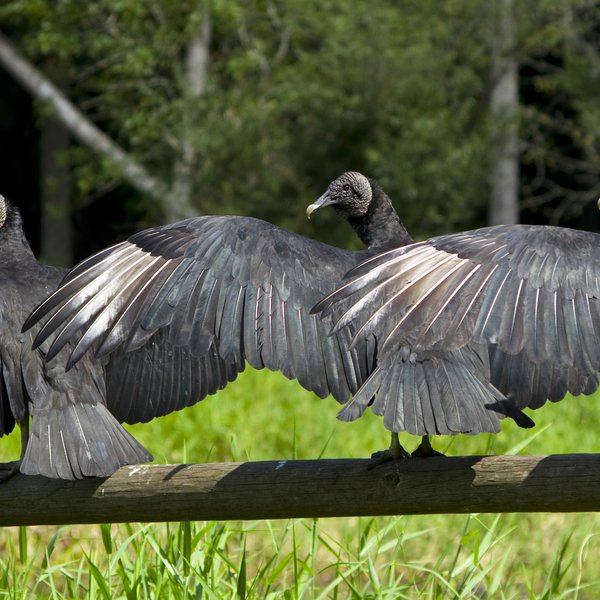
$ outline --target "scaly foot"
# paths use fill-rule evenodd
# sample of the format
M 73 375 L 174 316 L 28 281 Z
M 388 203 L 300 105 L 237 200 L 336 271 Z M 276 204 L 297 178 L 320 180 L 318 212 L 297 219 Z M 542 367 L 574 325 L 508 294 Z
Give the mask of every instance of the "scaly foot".
M 420 444 L 417 448 L 412 454 L 412 457 L 425 457 L 444 456 L 443 454 L 433 449 L 428 435 L 425 436 L 424 435 Z
M 396 432 L 392 432 L 391 437 L 391 442 L 390 446 L 387 450 L 375 452 L 371 457 L 371 462 L 367 468 L 370 470 L 388 461 L 393 460 L 408 458 L 411 456 L 401 445 L 399 441 L 398 435 Z

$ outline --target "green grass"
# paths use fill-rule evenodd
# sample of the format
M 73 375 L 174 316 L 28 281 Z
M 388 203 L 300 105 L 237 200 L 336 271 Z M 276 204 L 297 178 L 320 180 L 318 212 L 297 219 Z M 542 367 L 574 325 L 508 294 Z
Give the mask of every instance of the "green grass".
M 365 598 L 600 598 L 600 516 L 595 514 L 547 514 L 450 515 L 278 521 L 210 522 L 14 528 L 0 529 L 0 598 L 216 598 L 360 599 Z M 129 429 L 155 456 L 156 462 L 186 462 L 334 457 L 365 457 L 389 444 L 380 419 L 368 414 L 355 423 L 341 423 L 334 418 L 338 406 L 332 399 L 320 400 L 277 374 L 249 370 L 225 390 L 190 409 Z M 570 399 L 531 413 L 538 425 L 534 430 L 522 430 L 507 421 L 500 435 L 462 436 L 434 439 L 435 447 L 451 455 L 516 452 L 534 454 L 600 451 L 600 396 Z M 0 441 L 0 461 L 16 457 L 19 439 L 14 434 Z M 402 442 L 411 450 L 419 440 L 405 436 Z

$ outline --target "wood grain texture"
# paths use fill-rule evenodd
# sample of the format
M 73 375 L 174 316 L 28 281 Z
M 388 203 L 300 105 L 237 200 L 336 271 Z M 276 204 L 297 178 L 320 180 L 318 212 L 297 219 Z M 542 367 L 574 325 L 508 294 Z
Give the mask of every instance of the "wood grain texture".
M 0 526 L 80 523 L 250 519 L 487 512 L 571 512 L 600 511 L 600 455 L 575 454 L 540 456 L 443 457 L 394 461 L 368 470 L 371 461 L 354 459 L 169 465 L 144 465 L 124 467 L 108 478 L 65 481 L 19 475 L 0 485 Z

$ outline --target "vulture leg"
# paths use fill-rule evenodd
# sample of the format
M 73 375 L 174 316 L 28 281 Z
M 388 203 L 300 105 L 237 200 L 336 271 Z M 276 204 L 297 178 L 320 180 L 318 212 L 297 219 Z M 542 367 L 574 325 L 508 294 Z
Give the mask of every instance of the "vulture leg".
M 372 461 L 367 469 L 371 469 L 385 462 L 392 460 L 408 458 L 411 456 L 402 446 L 399 441 L 398 434 L 397 432 L 391 432 L 391 441 L 390 446 L 387 450 L 376 452 L 371 456 Z
M 20 466 L 26 450 L 29 437 L 29 417 L 27 416 L 21 421 L 19 421 L 21 437 L 21 454 L 19 460 L 6 463 L 0 463 L 0 483 L 6 481 L 15 475 L 20 472 Z
M 420 444 L 417 448 L 412 454 L 412 457 L 425 457 L 444 456 L 443 454 L 437 451 L 432 448 L 430 440 L 429 435 L 423 436 Z

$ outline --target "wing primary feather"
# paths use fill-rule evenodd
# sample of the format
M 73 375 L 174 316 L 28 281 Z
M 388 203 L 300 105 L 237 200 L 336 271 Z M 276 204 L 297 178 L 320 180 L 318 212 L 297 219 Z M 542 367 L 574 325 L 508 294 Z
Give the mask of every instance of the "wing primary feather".
M 431 257 L 438 253 L 432 248 L 426 248 L 427 252 L 419 253 L 417 257 L 412 256 L 413 262 L 409 264 L 408 268 L 399 270 L 389 275 L 386 273 L 385 277 L 380 280 L 375 280 L 373 287 L 367 291 L 356 301 L 336 320 L 337 322 L 332 331 L 334 333 L 349 325 L 360 311 L 370 302 L 379 305 L 379 296 L 383 295 L 397 279 L 402 279 L 402 286 L 400 290 L 393 293 L 392 297 L 370 316 L 373 318 L 377 318 L 381 310 L 388 306 L 391 301 L 408 291 L 414 291 L 413 284 L 424 278 L 440 266 L 453 259 L 455 255 L 447 255 L 439 262 L 428 263 L 432 265 L 424 271 L 417 271 L 420 266 L 430 261 Z M 416 271 L 416 276 L 407 280 L 409 271 Z M 384 266 L 391 267 L 392 260 Z M 365 284 L 361 283 L 360 288 Z M 371 321 L 370 317 L 367 322 Z
M 413 291 L 413 285 L 427 276 L 454 258 L 454 255 L 448 255 L 442 260 L 435 263 L 406 284 L 398 291 L 393 293 L 390 298 L 372 312 L 354 334 L 352 344 L 352 348 L 356 343 L 356 341 L 370 332 L 370 331 L 377 323 L 386 309 L 394 302 L 398 300 L 402 294 L 408 291 Z M 354 315 L 362 309 L 368 299 L 366 294 L 349 309 L 338 321 L 333 330 L 334 333 L 349 324 L 348 318 L 354 318 Z M 421 294 L 417 291 L 417 300 L 399 321 L 393 331 L 397 330 L 402 324 L 406 315 L 410 313 L 412 308 L 426 297 L 427 293 Z M 370 294 L 375 292 L 398 277 L 403 277 L 406 273 L 400 272 L 391 276 L 391 277 L 369 293 Z
M 425 293 L 421 295 L 415 303 L 411 306 L 386 337 L 380 351 L 385 352 L 393 340 L 395 332 L 401 327 L 406 320 L 423 302 L 457 270 L 465 263 L 464 259 L 459 259 L 461 262 L 452 267 L 450 270 L 437 280 L 435 284 L 428 289 Z M 354 339 L 361 334 L 365 327 L 364 325 L 355 335 Z M 438 266 L 445 262 L 448 261 L 443 261 L 437 264 Z
M 98 358 L 104 356 L 113 350 L 130 332 L 119 330 L 120 316 L 130 308 L 132 304 L 126 304 L 129 299 L 126 295 L 117 294 L 104 307 L 100 312 L 94 316 L 93 320 L 75 346 L 69 357 L 66 368 L 69 369 L 80 360 L 83 355 L 95 342 L 101 340 L 100 345 L 95 353 Z M 66 337 L 65 342 L 72 337 L 73 332 L 80 328 L 77 321 L 73 320 L 63 328 L 54 343 L 63 343 L 62 338 Z M 149 279 L 144 282 L 143 288 L 149 287 L 162 273 L 166 269 L 172 268 L 170 261 L 166 261 L 150 275 Z M 152 269 L 155 263 L 164 260 L 159 257 L 154 257 L 141 273 L 137 274 L 134 280 L 130 285 L 135 289 L 142 276 Z
M 67 275 L 58 289 L 49 296 L 33 310 L 24 322 L 22 331 L 26 331 L 56 308 L 60 304 L 73 293 L 73 289 L 77 289 L 82 275 L 81 271 L 85 265 L 87 271 L 95 270 L 99 264 L 94 264 L 88 268 L 89 263 L 94 261 L 99 257 L 103 259 L 107 257 L 112 259 L 122 253 L 133 251 L 125 241 L 120 244 L 109 248 L 88 258 L 74 268 Z
M 133 269 L 143 262 L 146 255 L 135 256 L 136 252 L 132 251 L 114 266 L 115 271 L 102 272 L 93 279 L 89 280 L 80 288 L 67 284 L 68 290 L 64 290 L 64 301 L 38 332 L 34 341 L 34 348 L 38 347 L 43 343 L 66 322 L 71 320 L 74 309 L 78 314 L 83 315 L 85 311 L 99 311 L 108 299 L 118 288 L 117 284 L 120 279 L 124 277 Z M 60 287 L 55 298 L 63 296 L 63 291 Z
M 434 316 L 429 321 L 426 327 L 420 337 L 424 337 L 425 335 L 432 327 L 446 308 L 466 284 L 481 268 L 481 264 L 476 264 L 466 276 L 462 278 L 459 283 L 448 296 Z
M 474 338 L 476 342 L 481 342 L 483 338 L 487 341 L 495 341 L 495 332 L 491 332 L 490 339 L 485 338 L 486 332 L 486 328 L 494 312 L 494 308 L 508 278 L 511 274 L 511 269 L 507 268 L 503 278 L 499 283 L 493 294 L 485 301 L 474 328 L 473 338 Z M 480 326 L 480 324 L 483 319 L 483 322 Z

